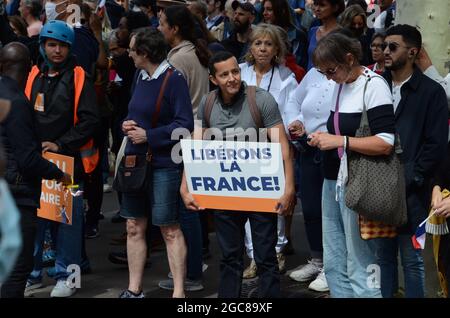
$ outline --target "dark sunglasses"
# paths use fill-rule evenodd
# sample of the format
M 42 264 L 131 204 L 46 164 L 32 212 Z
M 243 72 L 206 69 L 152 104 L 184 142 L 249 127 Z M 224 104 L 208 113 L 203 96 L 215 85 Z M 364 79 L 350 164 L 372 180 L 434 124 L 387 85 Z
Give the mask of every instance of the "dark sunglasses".
M 408 49 L 409 47 L 402 46 L 396 43 L 392 42 L 383 42 L 385 43 L 381 44 L 381 48 L 383 51 L 388 47 L 390 51 L 391 52 L 395 52 L 399 47 L 403 47 Z
M 318 72 L 326 76 L 331 76 L 335 74 L 336 73 L 339 66 L 338 64 L 334 69 L 331 69 L 331 68 L 324 71 L 323 71 L 318 68 L 317 69 Z

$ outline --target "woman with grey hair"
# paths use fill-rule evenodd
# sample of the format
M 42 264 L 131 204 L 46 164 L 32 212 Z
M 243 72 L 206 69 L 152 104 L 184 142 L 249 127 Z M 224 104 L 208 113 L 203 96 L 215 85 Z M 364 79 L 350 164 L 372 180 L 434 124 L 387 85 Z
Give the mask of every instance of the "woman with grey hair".
M 277 102 L 287 132 L 287 126 L 290 122 L 291 115 L 286 107 L 290 96 L 297 86 L 297 82 L 293 73 L 286 67 L 282 64 L 287 51 L 285 43 L 281 34 L 284 30 L 274 25 L 262 23 L 253 29 L 250 38 L 250 44 L 249 49 L 246 55 L 246 63 L 239 64 L 241 71 L 241 78 L 247 85 L 260 87 L 270 92 Z M 281 251 L 287 243 L 285 232 L 285 220 L 284 216 L 278 216 L 278 240 L 276 248 L 280 272 L 285 272 L 285 262 L 284 257 Z M 250 224 L 247 220 L 246 227 L 246 235 L 245 242 L 247 250 L 247 254 L 252 260 L 251 265 L 244 271 L 243 278 L 252 278 L 256 276 L 256 264 L 253 258 L 253 248 L 251 236 Z
M 391 93 L 388 85 L 384 79 L 367 68 L 360 66 L 359 61 L 362 55 L 360 45 L 357 40 L 336 32 L 324 37 L 318 44 L 313 55 L 313 62 L 319 72 L 335 82 L 331 111 L 327 123 L 327 132 L 316 132 L 309 134 L 309 145 L 321 149 L 324 155 L 324 181 L 322 195 L 322 213 L 324 270 L 332 297 L 382 297 L 378 284 L 369 285 L 369 265 L 376 264 L 376 257 L 369 241 L 363 240 L 360 235 L 358 214 L 346 206 L 345 201 L 347 172 L 346 157 L 347 151 L 356 152 L 369 156 L 385 156 L 391 153 L 394 143 L 395 124 Z M 359 127 L 364 105 L 365 105 L 372 136 L 356 138 L 355 133 Z

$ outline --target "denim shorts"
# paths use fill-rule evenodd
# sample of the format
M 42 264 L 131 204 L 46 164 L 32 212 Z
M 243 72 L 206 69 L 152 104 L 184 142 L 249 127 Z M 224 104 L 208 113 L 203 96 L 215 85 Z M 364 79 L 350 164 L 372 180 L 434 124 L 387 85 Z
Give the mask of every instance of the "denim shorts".
M 182 175 L 182 169 L 178 168 L 152 168 L 152 181 L 149 185 L 147 191 L 143 193 L 135 194 L 123 193 L 120 215 L 127 219 L 147 218 L 151 216 L 153 225 L 158 226 L 165 226 L 179 223 L 179 211 L 182 207 L 183 203 L 179 193 Z

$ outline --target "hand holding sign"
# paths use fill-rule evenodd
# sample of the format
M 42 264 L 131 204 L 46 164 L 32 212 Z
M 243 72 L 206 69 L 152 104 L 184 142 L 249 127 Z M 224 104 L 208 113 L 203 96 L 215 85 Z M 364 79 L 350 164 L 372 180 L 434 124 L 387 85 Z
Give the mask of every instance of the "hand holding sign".
M 67 173 L 64 173 L 62 178 L 61 178 L 57 181 L 60 182 L 65 186 L 73 184 L 73 180 L 72 176 Z
M 183 201 L 185 205 L 186 209 L 195 211 L 204 210 L 204 208 L 201 208 L 195 200 L 192 194 L 189 192 L 184 174 L 180 189 L 180 194 Z
M 294 191 L 289 193 L 285 193 L 281 196 L 276 205 L 275 209 L 277 213 L 284 216 L 289 215 L 291 215 L 293 211 L 293 207 L 295 203 L 295 195 Z
M 42 142 L 42 149 L 44 153 L 48 151 L 50 151 L 56 153 L 60 150 L 59 149 L 58 145 L 52 142 L 46 141 L 44 142 Z

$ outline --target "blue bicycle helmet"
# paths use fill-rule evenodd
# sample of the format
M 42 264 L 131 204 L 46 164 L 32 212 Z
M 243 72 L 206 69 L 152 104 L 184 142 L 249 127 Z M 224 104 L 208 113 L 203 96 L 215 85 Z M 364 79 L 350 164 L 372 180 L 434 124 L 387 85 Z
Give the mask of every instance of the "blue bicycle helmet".
M 75 39 L 75 36 L 73 28 L 63 21 L 59 20 L 53 20 L 48 22 L 42 27 L 39 38 L 39 44 L 43 44 L 46 38 L 54 39 L 68 44 L 72 47 Z

